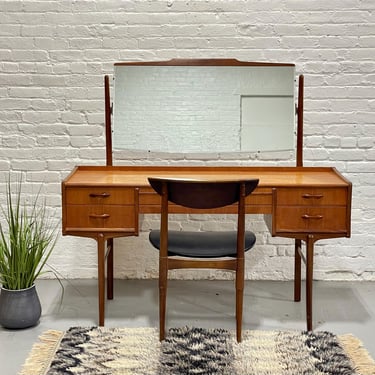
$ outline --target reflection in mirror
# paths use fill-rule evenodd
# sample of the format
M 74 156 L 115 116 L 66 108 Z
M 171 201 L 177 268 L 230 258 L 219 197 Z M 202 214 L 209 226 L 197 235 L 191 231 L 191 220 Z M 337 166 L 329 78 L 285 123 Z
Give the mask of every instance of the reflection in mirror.
M 141 150 L 176 153 L 274 151 L 295 149 L 295 128 L 294 65 L 270 66 L 172 66 L 116 65 L 114 75 L 113 134 L 113 148 L 119 150 Z

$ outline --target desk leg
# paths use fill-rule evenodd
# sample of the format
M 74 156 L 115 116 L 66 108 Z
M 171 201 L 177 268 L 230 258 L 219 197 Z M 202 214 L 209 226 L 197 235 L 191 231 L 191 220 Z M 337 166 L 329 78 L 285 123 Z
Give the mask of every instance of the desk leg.
M 314 246 L 314 235 L 308 235 L 306 242 L 306 310 L 307 330 L 312 332 L 312 309 L 313 301 L 312 303 L 313 285 L 313 268 Z
M 295 241 L 295 254 L 294 275 L 294 301 L 298 303 L 301 299 L 301 252 L 300 254 L 301 248 L 301 240 L 297 239 Z
M 105 240 L 103 234 L 99 234 L 97 239 L 98 261 L 98 291 L 99 313 L 99 326 L 104 326 L 105 312 Z
M 107 246 L 108 250 L 107 259 L 107 299 L 113 300 L 113 281 L 114 275 L 113 277 L 114 265 L 113 259 L 114 255 L 114 241 L 112 238 L 107 240 Z

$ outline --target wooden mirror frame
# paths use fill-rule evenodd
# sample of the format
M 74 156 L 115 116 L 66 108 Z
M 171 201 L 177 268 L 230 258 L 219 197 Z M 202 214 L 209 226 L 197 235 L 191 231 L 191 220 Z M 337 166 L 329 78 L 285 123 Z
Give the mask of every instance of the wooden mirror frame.
M 166 61 L 127 62 L 115 63 L 114 66 L 124 66 L 128 65 L 137 66 L 272 66 L 294 66 L 294 64 L 284 63 L 250 62 L 246 62 L 233 59 L 174 59 Z M 106 147 L 106 166 L 113 166 L 112 128 L 112 107 L 110 95 L 109 75 L 105 75 L 104 80 L 105 112 L 105 125 Z M 298 86 L 298 93 L 296 109 L 297 121 L 296 163 L 296 166 L 303 166 L 303 122 L 304 80 L 303 75 L 299 75 Z

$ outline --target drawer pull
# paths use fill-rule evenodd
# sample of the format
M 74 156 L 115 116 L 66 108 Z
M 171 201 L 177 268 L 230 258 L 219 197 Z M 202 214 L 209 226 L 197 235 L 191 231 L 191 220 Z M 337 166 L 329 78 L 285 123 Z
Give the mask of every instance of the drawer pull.
M 106 219 L 110 217 L 110 215 L 108 214 L 90 214 L 89 217 L 95 219 Z
M 323 194 L 313 194 L 305 193 L 307 194 L 303 194 L 302 197 L 306 199 L 321 199 L 323 196 Z
M 312 219 L 318 220 L 323 219 L 323 215 L 311 215 L 305 214 L 301 216 L 303 217 L 301 218 L 309 220 Z
M 105 192 L 101 193 L 91 193 L 88 195 L 92 198 L 106 198 L 110 197 L 110 194 Z

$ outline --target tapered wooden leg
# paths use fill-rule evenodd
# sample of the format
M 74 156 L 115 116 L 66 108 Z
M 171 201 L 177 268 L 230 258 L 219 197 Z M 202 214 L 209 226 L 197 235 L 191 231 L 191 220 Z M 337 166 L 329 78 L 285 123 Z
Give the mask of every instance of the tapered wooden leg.
M 113 255 L 114 249 L 114 243 L 113 239 L 108 239 L 107 242 L 107 247 L 108 251 L 107 258 L 107 299 L 113 300 L 113 293 L 114 265 L 114 260 L 113 262 L 114 253 Z
M 301 256 L 300 252 L 302 244 L 301 245 L 301 240 L 297 239 L 295 241 L 295 253 L 294 274 L 294 301 L 299 302 L 301 299 Z
M 313 300 L 312 302 L 313 294 L 313 268 L 314 246 L 314 238 L 312 235 L 308 235 L 306 243 L 306 310 L 307 330 L 312 332 L 312 312 Z
M 105 314 L 105 241 L 104 237 L 101 233 L 97 239 L 98 261 L 98 291 L 99 313 L 99 326 L 104 326 Z
M 243 306 L 243 302 L 244 280 L 244 261 L 239 259 L 238 261 L 238 265 L 236 275 L 236 334 L 237 342 L 241 342 L 242 340 L 242 324 Z
M 243 305 L 243 288 L 238 290 L 237 291 L 236 295 L 237 293 L 236 310 L 237 310 L 236 315 L 236 334 L 237 342 L 241 342 L 242 340 L 242 325 Z
M 160 341 L 164 340 L 165 336 L 165 327 L 166 307 L 167 284 L 168 269 L 167 271 L 167 261 L 164 259 L 160 259 L 159 262 L 159 335 Z

